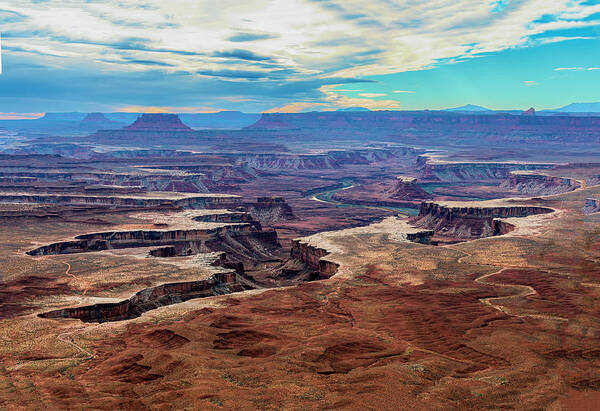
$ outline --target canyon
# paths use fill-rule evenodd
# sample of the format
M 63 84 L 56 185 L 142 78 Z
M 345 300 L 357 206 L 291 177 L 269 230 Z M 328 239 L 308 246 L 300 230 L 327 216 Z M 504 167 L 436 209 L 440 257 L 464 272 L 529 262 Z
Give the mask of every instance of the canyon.
M 230 128 L 197 129 L 201 117 L 156 114 L 80 114 L 73 122 L 115 125 L 82 132 L 64 124 L 64 133 L 20 135 L 18 125 L 0 157 L 0 367 L 0 408 L 64 408 L 327 409 L 398 409 L 398 404 L 411 409 L 562 409 L 574 399 L 592 405 L 599 391 L 598 313 L 600 245 L 597 230 L 600 219 L 600 162 L 595 161 L 600 125 L 598 117 L 541 115 L 379 111 L 351 112 L 277 113 L 234 118 Z

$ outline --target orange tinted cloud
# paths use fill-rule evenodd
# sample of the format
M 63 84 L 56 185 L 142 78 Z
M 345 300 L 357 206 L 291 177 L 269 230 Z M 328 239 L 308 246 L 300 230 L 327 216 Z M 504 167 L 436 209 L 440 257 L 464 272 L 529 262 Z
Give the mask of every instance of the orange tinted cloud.
M 214 113 L 222 110 L 212 107 L 204 107 L 182 106 L 127 106 L 116 109 L 117 112 L 147 113 Z
M 0 113 L 0 120 L 23 120 L 36 119 L 41 117 L 46 113 L 18 113 L 11 112 L 7 113 Z
M 296 113 L 310 108 L 314 108 L 323 106 L 328 104 L 322 103 L 300 102 L 293 102 L 295 103 L 290 103 L 283 106 L 271 108 L 271 109 L 264 111 L 264 113 Z

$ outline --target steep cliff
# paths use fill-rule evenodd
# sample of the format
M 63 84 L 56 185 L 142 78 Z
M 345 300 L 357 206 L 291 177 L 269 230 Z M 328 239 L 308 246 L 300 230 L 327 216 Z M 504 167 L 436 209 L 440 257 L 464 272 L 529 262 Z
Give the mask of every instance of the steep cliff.
M 506 233 L 512 230 L 511 224 L 501 221 L 500 218 L 519 217 L 524 217 L 537 214 L 545 214 L 555 211 L 547 207 L 524 205 L 477 205 L 477 203 L 464 204 L 460 203 L 444 205 L 433 202 L 422 202 L 418 216 L 412 219 L 412 224 L 418 227 L 428 228 L 434 230 L 436 234 L 465 239 L 487 237 Z
M 233 272 L 224 273 L 217 273 L 205 280 L 163 284 L 155 287 L 147 288 L 138 292 L 130 298 L 116 303 L 106 303 L 87 306 L 61 309 L 39 314 L 40 318 L 77 318 L 84 322 L 100 322 L 117 321 L 139 317 L 145 312 L 159 307 L 182 302 L 192 299 L 225 294 L 246 289 L 237 279 L 237 274 Z
M 135 120 L 135 122 L 130 125 L 125 127 L 126 130 L 145 131 L 191 131 L 192 129 L 181 122 L 180 118 L 175 114 L 171 114 L 160 113 L 156 114 L 143 114 Z
M 390 189 L 386 193 L 390 198 L 402 200 L 417 200 L 428 199 L 432 198 L 432 195 L 428 193 L 420 187 L 417 183 L 417 179 L 410 177 L 399 176 L 395 185 Z
M 515 191 L 521 194 L 537 196 L 542 195 L 547 195 L 558 194 L 575 190 L 581 186 L 578 182 L 569 178 L 522 172 L 511 172 L 508 178 L 500 184 L 500 187 L 508 190 Z
M 334 275 L 337 271 L 340 265 L 322 258 L 330 253 L 326 250 L 312 245 L 299 239 L 292 242 L 291 257 L 297 259 L 306 264 L 311 268 L 318 272 L 321 278 L 328 278 Z
M 108 196 L 68 194 L 32 194 L 3 192 L 5 193 L 0 193 L 0 203 L 22 203 L 45 204 L 78 205 L 95 205 L 115 207 L 174 208 L 179 207 L 187 209 L 220 208 L 232 208 L 238 206 L 241 202 L 241 198 L 234 196 L 221 195 L 217 194 L 209 195 L 176 195 L 170 196 L 166 194 L 158 196 L 141 195 L 120 195 Z
M 552 168 L 554 164 L 522 163 L 486 162 L 446 162 L 431 160 L 426 157 L 421 157 L 419 161 L 421 178 L 425 179 L 448 182 L 495 182 L 509 178 L 511 171 L 520 170 L 535 170 Z
M 582 211 L 585 214 L 590 214 L 598 212 L 600 212 L 600 199 L 592 198 L 586 198 L 583 206 Z
M 259 197 L 256 202 L 245 202 L 243 206 L 244 210 L 251 215 L 253 219 L 258 221 L 263 224 L 270 225 L 283 221 L 295 220 L 296 216 L 294 215 L 291 207 L 286 203 L 284 198 L 280 197 Z

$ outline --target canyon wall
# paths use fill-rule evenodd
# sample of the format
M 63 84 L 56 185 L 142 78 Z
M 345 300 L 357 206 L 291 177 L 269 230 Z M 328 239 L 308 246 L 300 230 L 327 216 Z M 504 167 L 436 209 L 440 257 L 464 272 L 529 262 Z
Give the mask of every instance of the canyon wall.
M 592 214 L 598 212 L 600 212 L 600 199 L 592 198 L 586 198 L 583 206 L 582 211 L 585 214 Z
M 291 208 L 282 197 L 259 197 L 256 202 L 244 202 L 243 208 L 245 212 L 249 213 L 253 219 L 258 221 L 266 225 L 272 225 L 278 222 L 285 221 L 295 220 L 296 218 Z
M 528 174 L 520 172 L 511 172 L 506 180 L 500 184 L 500 187 L 506 189 L 522 194 L 534 196 L 558 194 L 575 190 L 580 187 L 579 183 L 573 179 L 562 177 L 558 177 L 536 174 Z
M 432 202 L 423 202 L 419 210 L 419 215 L 412 219 L 412 224 L 418 227 L 428 228 L 434 230 L 436 234 L 464 239 L 487 237 L 511 232 L 513 228 L 509 223 L 503 222 L 500 218 L 525 217 L 530 215 L 551 213 L 555 210 L 546 207 L 522 205 L 508 206 L 479 206 L 475 203 L 470 206 L 448 206 Z
M 372 112 L 326 112 L 304 113 L 264 113 L 259 121 L 247 128 L 247 130 L 288 130 L 292 131 L 300 130 L 314 138 L 328 136 L 334 132 L 339 136 L 347 138 L 358 138 L 367 134 L 374 138 L 385 138 L 388 142 L 391 136 L 402 136 L 404 141 L 424 142 L 422 140 L 434 141 L 455 142 L 459 144 L 480 144 L 485 141 L 495 144 L 513 145 L 517 143 L 529 144 L 539 142 L 557 143 L 561 142 L 582 143 L 600 142 L 600 118 L 596 116 L 516 115 L 504 113 L 494 113 L 487 115 L 438 111 L 374 111 Z
M 418 200 L 429 199 L 433 197 L 432 195 L 428 193 L 420 187 L 417 183 L 417 179 L 410 177 L 399 176 L 397 179 L 396 184 L 390 189 L 386 193 L 390 198 L 402 200 Z
M 238 223 L 211 229 L 138 230 L 126 231 L 111 231 L 79 235 L 73 240 L 58 242 L 36 248 L 27 252 L 28 255 L 43 255 L 66 254 L 89 252 L 113 249 L 148 247 L 168 245 L 175 246 L 180 250 L 198 250 L 219 251 L 218 245 L 226 238 L 234 237 L 241 246 L 243 236 L 248 237 L 268 247 L 278 247 L 277 236 L 275 230 L 259 231 L 254 223 Z M 246 250 L 247 253 L 254 250 Z
M 167 208 L 181 207 L 187 209 L 222 208 L 233 208 L 241 204 L 241 198 L 233 196 L 217 196 L 213 197 L 209 196 L 193 196 L 181 198 L 156 198 L 140 196 L 102 196 L 67 194 L 26 194 L 5 192 L 0 194 L 0 203 L 23 203 L 46 204 L 81 205 L 98 205 L 122 207 Z
M 511 171 L 520 170 L 535 170 L 552 168 L 554 164 L 520 163 L 468 162 L 438 162 L 429 160 L 427 157 L 421 157 L 419 161 L 419 171 L 422 179 L 447 182 L 495 182 L 509 178 Z
M 299 239 L 292 241 L 291 257 L 296 259 L 304 263 L 314 270 L 318 272 L 321 278 L 328 278 L 334 275 L 337 271 L 340 265 L 322 258 L 330 253 L 327 250 L 313 246 Z
M 85 322 L 98 322 L 117 321 L 139 317 L 145 312 L 159 307 L 182 302 L 193 299 L 225 294 L 244 290 L 243 286 L 237 281 L 237 274 L 233 271 L 223 273 L 217 273 L 205 280 L 175 283 L 169 283 L 145 289 L 138 292 L 130 298 L 116 303 L 104 303 L 87 306 L 61 309 L 39 314 L 40 318 L 75 318 Z

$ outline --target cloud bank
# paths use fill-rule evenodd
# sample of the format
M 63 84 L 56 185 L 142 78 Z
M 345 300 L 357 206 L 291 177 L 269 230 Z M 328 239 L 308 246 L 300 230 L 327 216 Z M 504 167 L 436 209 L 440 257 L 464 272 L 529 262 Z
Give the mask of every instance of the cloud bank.
M 236 108 L 241 103 L 255 111 L 284 107 L 325 108 L 363 106 L 373 109 L 402 107 L 401 100 L 410 90 L 390 90 L 391 94 L 366 92 L 352 98 L 334 86 L 359 82 L 368 76 L 427 69 L 443 64 L 450 64 L 512 48 L 596 36 L 600 13 L 600 3 L 588 0 L 499 0 L 487 2 L 478 0 L 396 0 L 369 2 L 362 0 L 250 0 L 243 2 L 231 0 L 187 0 L 124 2 L 119 0 L 95 1 L 60 0 L 6 0 L 0 11 L 5 65 L 0 80 L 0 109 L 13 110 L 7 105 L 16 98 L 36 111 L 44 104 L 68 105 L 69 99 L 82 106 L 111 107 L 122 105 L 150 106 Z M 101 84 L 107 91 L 94 90 Z M 580 68 L 560 68 L 556 70 L 576 70 Z

